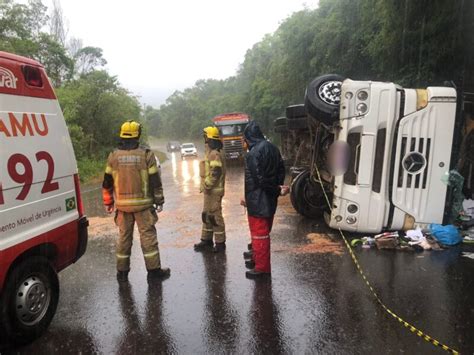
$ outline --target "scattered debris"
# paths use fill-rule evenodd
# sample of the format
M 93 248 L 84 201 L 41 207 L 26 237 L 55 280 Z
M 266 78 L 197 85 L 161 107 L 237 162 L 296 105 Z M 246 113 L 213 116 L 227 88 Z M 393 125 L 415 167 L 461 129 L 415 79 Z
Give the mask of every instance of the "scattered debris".
M 463 252 L 462 255 L 462 257 L 466 257 L 472 259 L 474 259 L 474 252 Z
M 313 253 L 324 254 L 328 253 L 338 255 L 343 255 L 343 246 L 341 242 L 332 240 L 330 236 L 326 234 L 318 233 L 310 233 L 306 236 L 309 242 L 310 243 L 291 249 L 290 248 L 290 252 L 297 253 Z

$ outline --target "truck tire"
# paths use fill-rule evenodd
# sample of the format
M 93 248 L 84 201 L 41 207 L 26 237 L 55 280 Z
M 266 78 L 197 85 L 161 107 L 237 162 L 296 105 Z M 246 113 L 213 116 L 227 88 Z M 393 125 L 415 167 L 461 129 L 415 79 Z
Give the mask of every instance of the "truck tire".
M 294 118 L 307 117 L 307 114 L 306 109 L 304 104 L 301 104 L 297 105 L 292 105 L 287 107 L 286 110 L 286 117 L 288 117 L 290 119 Z
M 34 256 L 26 259 L 16 266 L 10 273 L 6 282 L 4 291 L 0 303 L 0 332 L 5 335 L 8 341 L 17 344 L 26 344 L 31 342 L 42 334 L 49 325 L 53 318 L 57 307 L 59 296 L 59 283 L 56 271 L 52 267 L 46 258 L 38 256 Z
M 312 182 L 310 179 L 310 172 L 306 170 L 295 177 L 292 182 L 291 187 L 290 199 L 293 206 L 298 213 L 310 219 L 321 217 L 327 208 L 327 204 L 320 184 Z
M 291 130 L 308 129 L 308 118 L 306 117 L 300 117 L 296 118 L 288 119 L 288 129 Z
M 305 107 L 307 112 L 312 118 L 330 126 L 339 119 L 339 108 L 342 82 L 344 81 L 344 77 L 336 74 L 329 74 L 315 78 L 308 86 L 305 95 Z
M 287 131 L 288 130 L 287 123 L 288 119 L 285 117 L 280 117 L 274 120 L 274 132 L 277 133 L 282 133 Z

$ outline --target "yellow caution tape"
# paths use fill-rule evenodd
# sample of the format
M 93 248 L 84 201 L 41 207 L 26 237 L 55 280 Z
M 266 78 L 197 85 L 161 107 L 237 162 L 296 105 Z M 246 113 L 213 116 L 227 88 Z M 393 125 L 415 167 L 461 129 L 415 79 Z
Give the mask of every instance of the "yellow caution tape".
M 413 333 L 422 338 L 426 341 L 449 352 L 453 354 L 460 354 L 459 352 L 428 335 L 403 319 L 385 305 L 375 291 L 365 275 L 349 243 L 342 230 L 338 228 L 339 232 L 342 237 L 345 244 L 361 276 L 370 290 L 373 295 L 382 308 L 391 316 L 396 319 Z M 332 212 L 332 207 L 323 185 L 319 170 L 315 162 L 314 164 L 318 177 L 319 182 L 321 185 L 322 190 L 329 208 Z

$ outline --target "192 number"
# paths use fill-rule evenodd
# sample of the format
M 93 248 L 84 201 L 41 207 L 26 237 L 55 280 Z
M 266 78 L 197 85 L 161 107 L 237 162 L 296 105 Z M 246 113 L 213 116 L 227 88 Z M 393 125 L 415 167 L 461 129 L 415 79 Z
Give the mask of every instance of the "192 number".
M 22 187 L 15 200 L 25 200 L 31 188 L 33 181 L 33 167 L 29 159 L 24 154 L 16 153 L 9 157 L 7 164 L 7 170 L 11 179 L 17 183 L 22 184 Z M 50 192 L 59 189 L 59 185 L 58 182 L 52 182 L 54 175 L 54 161 L 51 155 L 45 151 L 40 151 L 35 154 L 37 162 L 45 161 L 47 165 L 47 174 L 41 190 L 42 194 Z M 4 196 L 2 186 L 0 182 L 0 204 L 4 204 Z M 23 167 L 20 170 L 19 167 Z

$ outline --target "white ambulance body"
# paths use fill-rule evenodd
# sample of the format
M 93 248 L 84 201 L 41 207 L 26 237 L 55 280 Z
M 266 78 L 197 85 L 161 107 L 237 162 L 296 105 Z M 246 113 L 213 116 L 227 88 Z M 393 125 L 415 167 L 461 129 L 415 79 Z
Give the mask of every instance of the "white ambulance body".
M 0 331 L 7 340 L 19 343 L 29 342 L 46 329 L 54 315 L 59 295 L 57 272 L 79 259 L 85 251 L 87 243 L 87 219 L 83 214 L 75 156 L 66 124 L 54 92 L 42 66 L 35 61 L 0 51 L 0 303 Z
M 368 232 L 377 233 L 385 229 L 391 230 L 408 229 L 417 226 L 424 227 L 430 223 L 442 223 L 444 216 L 447 187 L 442 178 L 449 172 L 456 113 L 456 103 L 457 97 L 455 89 L 447 87 L 429 87 L 425 90 L 404 89 L 392 83 L 344 80 L 342 86 L 339 119 L 341 129 L 336 133 L 335 140 L 347 143 L 350 153 L 348 168 L 344 174 L 335 177 L 332 205 L 332 213 L 325 216 L 330 227 L 357 232 Z

